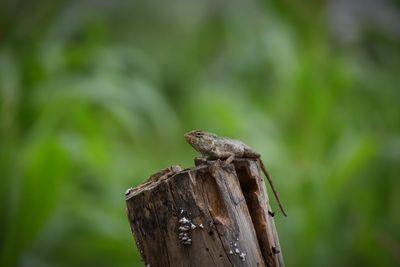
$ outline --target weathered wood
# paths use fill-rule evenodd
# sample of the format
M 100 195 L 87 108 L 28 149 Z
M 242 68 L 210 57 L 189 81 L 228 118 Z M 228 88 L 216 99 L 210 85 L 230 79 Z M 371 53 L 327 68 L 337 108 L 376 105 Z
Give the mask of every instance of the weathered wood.
M 183 170 L 177 165 L 161 171 L 149 178 L 147 182 L 136 188 L 128 190 L 126 198 L 128 217 L 137 246 L 146 265 L 154 267 L 187 266 L 284 266 L 283 259 L 273 218 L 268 201 L 268 198 L 257 161 L 252 159 L 237 159 L 231 164 L 219 161 L 207 161 L 199 159 L 195 161 L 197 166 L 191 169 Z

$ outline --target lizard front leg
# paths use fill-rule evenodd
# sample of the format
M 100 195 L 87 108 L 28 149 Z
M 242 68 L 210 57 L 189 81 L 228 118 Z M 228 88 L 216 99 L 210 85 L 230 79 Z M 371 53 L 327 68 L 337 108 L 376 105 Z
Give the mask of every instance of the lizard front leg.
M 230 154 L 226 160 L 226 163 L 229 164 L 234 160 L 235 156 L 235 154 Z
M 209 159 L 215 159 L 224 160 L 225 158 L 225 163 L 229 164 L 234 160 L 235 156 L 235 154 L 233 153 L 218 153 L 214 151 L 211 152 L 209 156 L 206 157 Z

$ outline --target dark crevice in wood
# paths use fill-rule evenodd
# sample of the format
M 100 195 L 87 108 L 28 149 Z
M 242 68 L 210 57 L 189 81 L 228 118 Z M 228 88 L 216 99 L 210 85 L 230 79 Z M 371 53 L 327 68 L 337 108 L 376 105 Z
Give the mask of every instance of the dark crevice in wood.
M 259 225 L 263 224 L 263 218 L 261 213 L 259 212 L 260 208 L 259 204 L 257 200 L 258 197 L 256 192 L 260 192 L 256 182 L 253 178 L 249 176 L 247 170 L 243 168 L 239 168 L 235 171 L 237 172 L 241 188 L 246 201 L 247 206 L 256 232 L 258 241 L 260 245 L 260 247 L 264 247 L 263 241 L 259 234 L 262 230 Z M 264 260 L 269 263 L 272 259 L 266 258 L 266 256 L 263 252 Z
M 275 236 L 274 236 L 270 230 L 275 228 L 272 218 L 273 218 L 275 213 L 270 211 L 269 203 L 267 203 L 265 187 L 263 182 L 262 175 L 258 161 L 247 160 L 249 161 L 238 161 L 235 165 L 241 188 L 247 204 L 249 211 L 257 236 L 258 241 L 261 248 L 264 259 L 268 266 L 275 266 L 275 264 L 279 264 L 283 265 L 283 258 L 274 256 L 277 254 L 273 250 L 279 241 L 275 240 Z M 264 192 L 266 196 L 262 196 Z M 266 209 L 268 213 L 264 213 Z M 271 232 L 269 234 L 267 230 Z

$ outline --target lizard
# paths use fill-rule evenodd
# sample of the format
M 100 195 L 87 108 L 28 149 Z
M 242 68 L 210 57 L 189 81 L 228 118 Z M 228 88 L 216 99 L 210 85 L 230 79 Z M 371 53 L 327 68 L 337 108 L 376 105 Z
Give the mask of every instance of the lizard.
M 205 157 L 209 159 L 218 159 L 225 160 L 225 162 L 229 164 L 233 161 L 235 157 L 252 158 L 257 159 L 261 167 L 262 171 L 265 175 L 269 183 L 280 208 L 280 209 L 285 216 L 287 216 L 280 201 L 278 194 L 274 186 L 271 178 L 263 162 L 259 153 L 249 146 L 245 144 L 239 140 L 219 136 L 213 133 L 207 132 L 200 130 L 192 130 L 192 131 L 185 133 L 184 136 L 186 140 L 195 150 L 199 152 Z

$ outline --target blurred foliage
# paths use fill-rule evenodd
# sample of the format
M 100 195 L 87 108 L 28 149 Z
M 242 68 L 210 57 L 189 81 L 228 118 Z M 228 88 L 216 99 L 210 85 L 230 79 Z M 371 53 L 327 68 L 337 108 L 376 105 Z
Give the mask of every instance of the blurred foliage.
M 400 108 L 400 38 L 398 5 L 387 1 L 311 1 L 307 4 L 303 1 L 158 1 L 8 1 L 0 3 L 0 266 L 141 266 L 125 213 L 124 191 L 129 187 L 137 185 L 157 170 L 175 164 L 190 167 L 196 154 L 181 137 L 185 131 L 200 128 L 241 139 L 261 152 L 274 178 L 290 217 L 276 219 L 283 252 L 288 266 L 400 266 Z M 351 5 L 360 4 L 357 13 L 351 14 Z

